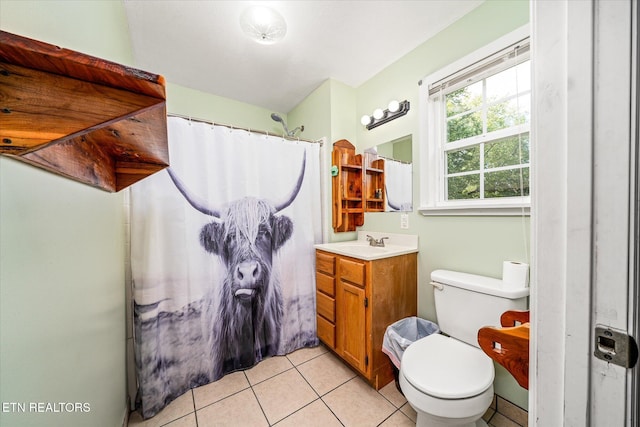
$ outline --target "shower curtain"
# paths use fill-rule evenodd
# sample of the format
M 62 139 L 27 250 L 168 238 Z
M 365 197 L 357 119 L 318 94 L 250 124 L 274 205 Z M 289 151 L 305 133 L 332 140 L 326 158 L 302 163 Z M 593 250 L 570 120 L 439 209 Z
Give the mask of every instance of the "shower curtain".
M 387 195 L 386 211 L 412 211 L 412 164 L 392 159 L 385 159 L 385 183 Z
M 131 262 L 133 286 L 135 350 L 138 385 L 137 403 L 144 418 L 151 417 L 188 389 L 217 380 L 227 373 L 251 367 L 266 357 L 285 354 L 302 347 L 317 345 L 315 306 L 314 244 L 321 241 L 319 144 L 286 141 L 282 138 L 170 117 L 168 126 L 171 167 L 140 182 L 131 188 Z

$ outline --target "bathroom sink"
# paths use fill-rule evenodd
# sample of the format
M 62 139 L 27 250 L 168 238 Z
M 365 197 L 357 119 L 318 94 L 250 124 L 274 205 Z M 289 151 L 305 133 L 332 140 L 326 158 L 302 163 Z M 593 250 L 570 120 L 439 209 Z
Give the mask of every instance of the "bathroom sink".
M 364 260 L 372 260 L 413 253 L 418 251 L 417 240 L 417 236 L 403 235 L 397 235 L 386 233 L 375 233 L 374 237 L 379 238 L 383 236 L 389 238 L 384 247 L 376 246 L 371 246 L 366 239 L 367 234 L 373 235 L 373 233 L 358 232 L 358 240 L 321 244 L 315 245 L 315 248 L 334 253 Z
M 388 245 L 384 247 L 377 247 L 368 245 L 352 244 L 346 244 L 344 245 L 339 245 L 339 248 L 344 251 L 364 255 L 385 253 L 394 250 L 394 248 Z

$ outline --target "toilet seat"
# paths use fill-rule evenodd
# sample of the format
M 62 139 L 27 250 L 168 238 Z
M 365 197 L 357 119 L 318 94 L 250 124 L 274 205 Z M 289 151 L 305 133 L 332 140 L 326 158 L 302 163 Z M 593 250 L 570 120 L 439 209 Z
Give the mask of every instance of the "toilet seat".
M 462 399 L 480 395 L 492 386 L 495 373 L 492 360 L 479 349 L 457 340 L 440 334 L 432 334 L 415 342 L 409 346 L 402 356 L 401 367 L 406 380 L 415 388 L 421 392 L 440 399 Z

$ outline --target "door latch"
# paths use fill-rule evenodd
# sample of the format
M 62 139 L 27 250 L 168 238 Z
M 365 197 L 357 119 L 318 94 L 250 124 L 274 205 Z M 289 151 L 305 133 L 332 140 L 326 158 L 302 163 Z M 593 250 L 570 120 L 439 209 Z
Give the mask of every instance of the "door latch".
M 633 337 L 629 335 L 624 331 L 617 330 L 603 325 L 596 325 L 595 332 L 595 346 L 594 355 L 598 358 L 617 365 L 627 368 L 633 368 L 637 361 L 638 357 L 638 347 Z

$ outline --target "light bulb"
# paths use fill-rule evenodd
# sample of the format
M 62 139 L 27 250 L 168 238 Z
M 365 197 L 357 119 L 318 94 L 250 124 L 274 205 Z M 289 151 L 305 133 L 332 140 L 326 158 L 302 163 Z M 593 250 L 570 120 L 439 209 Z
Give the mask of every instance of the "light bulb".
M 400 110 L 400 105 L 398 101 L 397 100 L 393 100 L 389 102 L 388 107 L 389 112 L 394 113 Z
M 366 115 L 363 115 L 361 118 L 361 124 L 364 126 L 366 126 L 370 124 L 371 123 L 371 119 L 370 116 Z
M 373 116 L 376 120 L 379 120 L 383 118 L 384 117 L 384 113 L 382 109 L 379 108 L 375 110 L 374 109 Z

